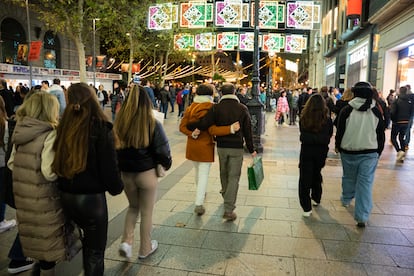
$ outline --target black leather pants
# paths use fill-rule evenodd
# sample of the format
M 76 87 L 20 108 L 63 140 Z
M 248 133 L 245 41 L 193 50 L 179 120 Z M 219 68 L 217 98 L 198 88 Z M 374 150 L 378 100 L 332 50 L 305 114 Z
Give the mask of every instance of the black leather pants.
M 108 217 L 106 197 L 104 193 L 98 194 L 71 194 L 62 192 L 61 195 L 62 203 L 65 214 L 68 219 L 72 219 L 83 231 L 83 263 L 85 276 L 94 276 L 103 275 L 104 271 L 104 254 L 107 240 L 108 222 Z

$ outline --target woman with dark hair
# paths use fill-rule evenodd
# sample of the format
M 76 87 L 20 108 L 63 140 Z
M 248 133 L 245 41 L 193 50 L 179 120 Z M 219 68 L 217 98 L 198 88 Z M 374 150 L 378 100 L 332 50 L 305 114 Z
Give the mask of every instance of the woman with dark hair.
M 299 168 L 300 172 L 299 181 L 299 194 L 300 204 L 304 211 L 303 216 L 308 218 L 312 212 L 312 205 L 317 206 L 320 204 L 322 193 L 322 180 L 321 169 L 325 166 L 325 162 L 329 148 L 329 144 L 333 131 L 333 126 L 325 100 L 320 94 L 315 94 L 310 97 L 301 113 L 301 117 L 299 122 L 301 146 Z
M 93 88 L 84 83 L 75 83 L 68 88 L 68 104 L 64 112 L 57 130 L 57 136 L 54 144 L 55 156 L 53 163 L 53 169 L 58 176 L 58 184 L 61 191 L 61 198 L 64 211 L 67 217 L 71 219 L 82 229 L 84 234 L 83 243 L 83 265 L 85 275 L 104 275 L 104 253 L 107 239 L 108 221 L 108 212 L 105 192 L 108 191 L 112 195 L 116 195 L 122 192 L 123 186 L 118 169 L 112 128 L 112 124 L 108 121 L 99 104 Z
M 155 240 L 151 240 L 152 220 L 152 215 L 156 198 L 156 192 L 158 183 L 157 172 L 156 168 L 159 164 L 167 170 L 171 167 L 172 162 L 168 140 L 161 124 L 154 117 L 151 101 L 144 87 L 137 85 L 133 85 L 126 100 L 120 110 L 115 120 L 114 127 L 116 134 L 119 139 L 119 145 L 117 145 L 117 150 L 120 170 L 125 187 L 125 192 L 129 202 L 129 206 L 125 221 L 124 232 L 121 244 L 119 250 L 120 255 L 129 259 L 132 257 L 132 246 L 134 239 L 134 231 L 139 213 L 141 215 L 140 232 L 140 246 L 138 256 L 140 259 L 144 259 L 154 253 L 158 247 L 158 242 Z

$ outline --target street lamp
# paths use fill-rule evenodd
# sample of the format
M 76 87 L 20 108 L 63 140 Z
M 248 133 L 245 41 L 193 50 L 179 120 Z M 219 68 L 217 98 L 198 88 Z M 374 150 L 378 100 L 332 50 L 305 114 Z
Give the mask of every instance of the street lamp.
M 96 85 L 96 21 L 98 21 L 101 19 L 97 18 L 93 18 L 93 53 L 92 65 L 93 67 L 93 86 L 95 89 Z
M 27 20 L 28 32 L 28 42 L 30 48 L 31 46 L 31 39 L 30 24 L 30 20 L 29 5 L 28 0 L 25 1 L 26 7 Z M 32 78 L 33 80 L 32 73 L 32 64 L 28 57 L 29 71 L 29 86 L 32 87 Z
M 280 85 L 282 89 L 283 86 L 283 77 L 280 77 Z
M 133 48 L 132 37 L 132 33 L 126 33 L 126 37 L 127 35 L 130 39 L 130 54 L 128 70 L 128 82 L 131 81 L 132 77 L 132 72 L 133 56 Z
M 192 80 L 193 86 L 195 81 L 194 70 L 195 62 L 195 58 L 194 53 L 191 60 L 192 62 Z

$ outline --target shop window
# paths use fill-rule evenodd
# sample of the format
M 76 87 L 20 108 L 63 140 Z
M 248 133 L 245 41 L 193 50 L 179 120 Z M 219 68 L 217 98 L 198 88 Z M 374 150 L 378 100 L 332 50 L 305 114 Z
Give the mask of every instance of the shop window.
M 60 42 L 58 37 L 52 31 L 48 31 L 45 33 L 43 47 L 44 45 L 44 67 L 49 68 L 60 68 Z
M 0 53 L 0 62 L 5 63 L 27 65 L 27 60 L 28 48 L 25 31 L 20 23 L 14 19 L 10 18 L 6 18 L 1 22 Z

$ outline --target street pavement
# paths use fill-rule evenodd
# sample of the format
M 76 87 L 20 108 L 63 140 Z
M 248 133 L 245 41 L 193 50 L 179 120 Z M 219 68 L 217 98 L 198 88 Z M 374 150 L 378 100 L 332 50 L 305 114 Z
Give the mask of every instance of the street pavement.
M 191 162 L 185 159 L 186 137 L 179 132 L 177 112 L 169 113 L 164 125 L 170 144 L 174 164 L 165 177 L 160 178 L 157 200 L 153 216 L 153 229 L 152 238 L 159 241 L 158 250 L 146 260 L 138 260 L 139 234 L 139 220 L 136 227 L 132 260 L 126 260 L 118 255 L 118 247 L 121 242 L 124 220 L 128 203 L 124 194 L 114 197 L 108 195 L 109 225 L 108 241 L 105 257 L 105 275 L 184 275 L 191 276 L 216 275 L 414 275 L 414 186 L 412 169 L 414 162 L 413 151 L 409 151 L 403 164 L 396 164 L 396 153 L 388 141 L 377 168 L 373 193 L 374 207 L 366 228 L 357 228 L 353 219 L 354 201 L 347 209 L 340 203 L 342 169 L 339 157 L 334 151 L 333 136 L 326 165 L 322 172 L 324 180 L 321 204 L 313 209 L 312 217 L 304 218 L 298 199 L 298 160 L 300 147 L 298 126 L 275 126 L 274 113 L 267 113 L 266 131 L 262 136 L 264 173 L 266 178 L 258 191 L 248 191 L 247 166 L 252 160 L 249 154 L 245 154 L 236 208 L 237 218 L 234 222 L 227 222 L 222 219 L 224 209 L 220 189 L 218 158 L 211 168 L 207 193 L 205 201 L 206 213 L 200 217 L 194 213 L 195 186 L 194 181 L 194 170 Z M 0 234 L 0 275 L 7 275 L 7 254 L 17 231 L 13 230 Z M 73 261 L 57 264 L 57 275 L 82 275 L 81 253 Z M 15 217 L 14 211 L 8 207 L 6 215 L 8 219 Z

